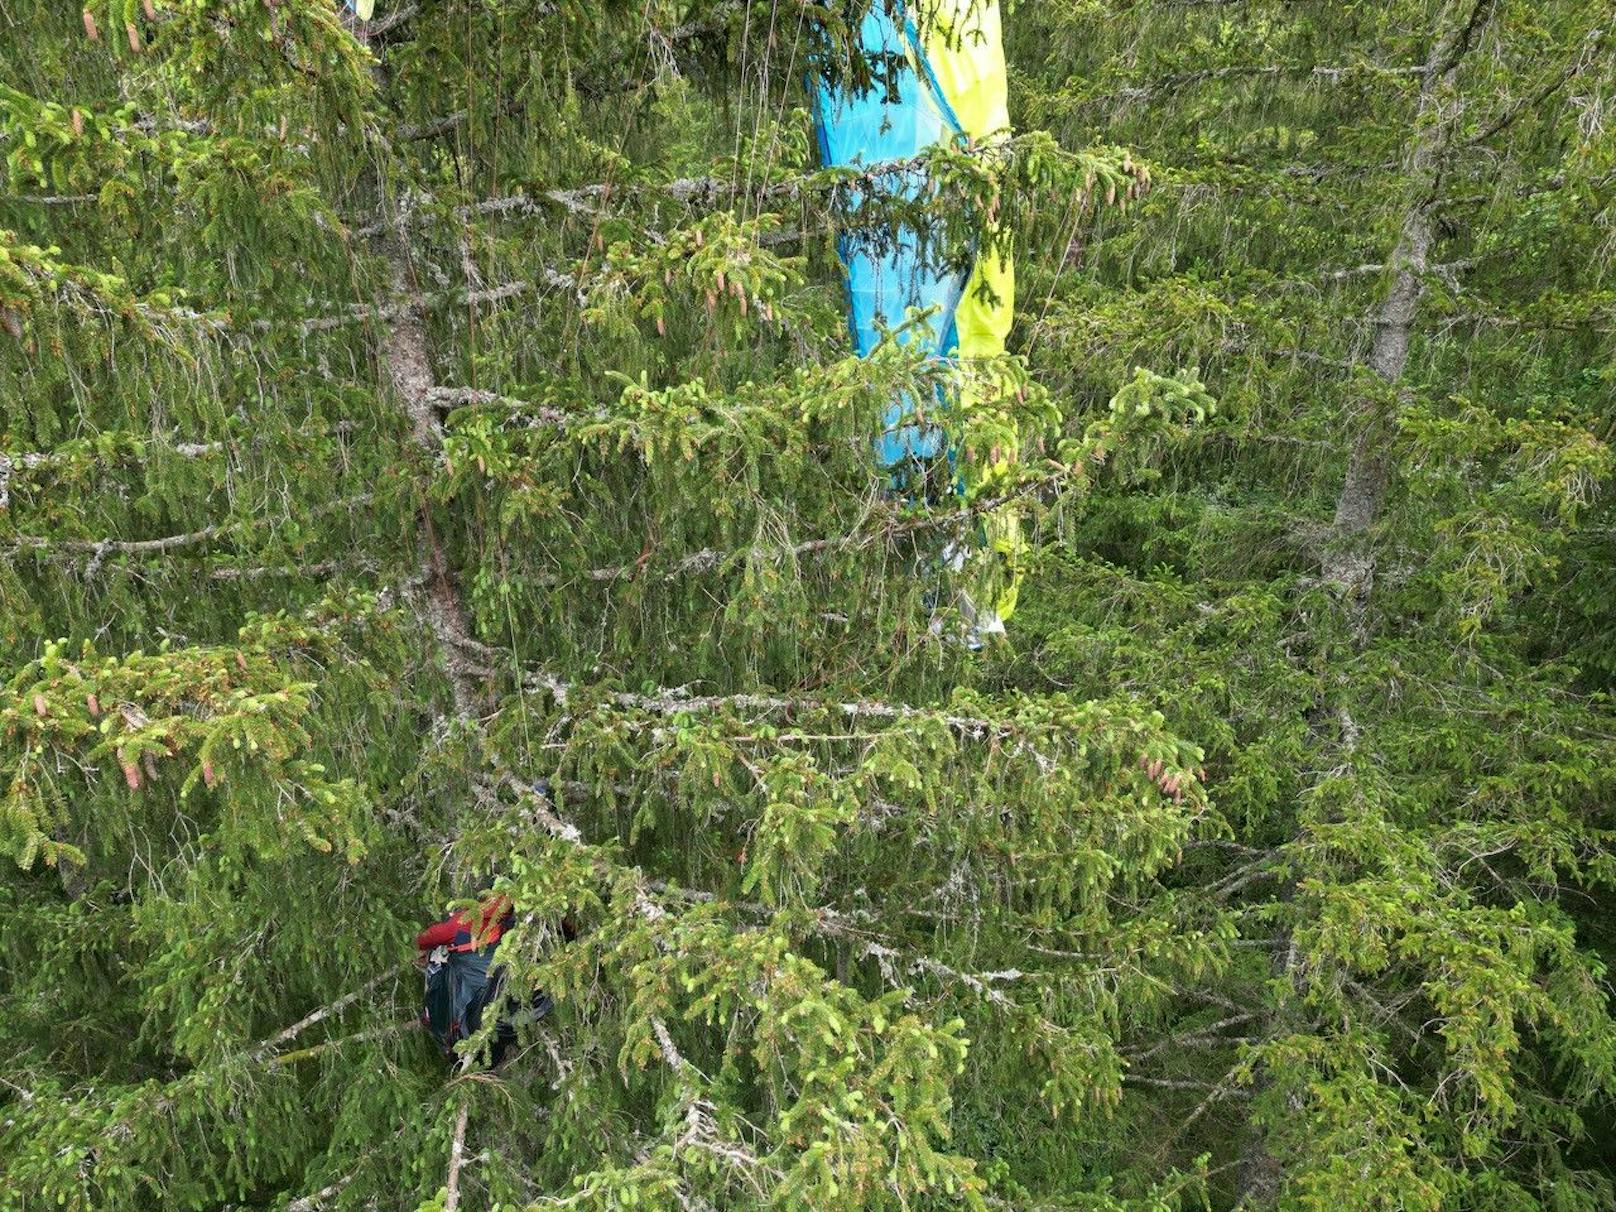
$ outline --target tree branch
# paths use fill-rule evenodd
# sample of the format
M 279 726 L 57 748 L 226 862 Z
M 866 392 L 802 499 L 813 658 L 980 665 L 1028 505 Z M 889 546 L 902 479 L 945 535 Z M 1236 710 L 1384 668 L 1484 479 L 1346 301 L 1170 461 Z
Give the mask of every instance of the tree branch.
M 1545 102 L 1592 63 L 1598 63 L 1607 34 L 1605 29 L 1596 29 L 1589 34 L 1579 54 L 1572 58 L 1561 73 L 1553 77 L 1538 90 L 1518 100 L 1499 114 L 1495 119 L 1469 138 L 1466 142 L 1472 146 L 1484 143 L 1510 127 L 1525 114 L 1536 112 Z
M 366 40 L 378 38 L 411 21 L 419 12 L 419 5 L 409 4 L 393 11 L 383 18 L 363 24 L 362 29 Z
M 350 1175 L 309 1195 L 295 1200 L 287 1205 L 285 1212 L 316 1212 L 328 1200 L 342 1191 L 353 1181 L 354 1175 Z
M 457 1212 L 460 1196 L 459 1179 L 464 1157 L 464 1142 L 469 1116 L 469 1101 L 462 1101 L 459 1108 L 451 1144 L 443 1212 Z
M 1147 100 L 1201 83 L 1225 80 L 1287 77 L 1306 78 L 1337 83 L 1348 77 L 1389 78 L 1424 75 L 1425 65 L 1390 67 L 1366 62 L 1358 64 L 1308 66 L 1300 64 L 1235 65 L 1166 75 L 1150 85 L 1123 88 L 1084 99 L 1080 104 L 1086 107 L 1109 101 L 1130 101 Z
M 932 162 L 929 153 L 911 157 L 877 162 L 856 168 L 820 168 L 775 181 L 746 186 L 744 172 L 738 181 L 728 176 L 706 175 L 679 178 L 660 183 L 598 182 L 528 194 L 505 195 L 456 206 L 453 214 L 462 221 L 477 216 L 526 216 L 542 213 L 541 202 L 548 202 L 586 218 L 597 219 L 605 213 L 600 206 L 616 195 L 659 194 L 684 205 L 714 205 L 723 200 L 743 195 L 756 202 L 792 200 L 810 193 L 831 193 L 844 189 L 871 189 L 895 178 L 919 172 Z M 964 148 L 962 154 L 981 159 L 1001 159 L 1013 153 L 1015 140 Z M 390 228 L 391 220 L 383 219 L 350 229 L 354 237 L 375 236 Z M 419 208 L 400 218 L 407 224 L 418 222 L 427 212 Z
M 605 700 L 617 707 L 660 715 L 738 710 L 761 713 L 828 712 L 849 719 L 903 720 L 908 719 L 937 719 L 954 730 L 976 737 L 1009 736 L 1014 730 L 1002 722 L 982 717 L 951 714 L 906 705 L 867 700 L 835 701 L 745 693 L 713 696 L 687 696 L 680 687 L 653 694 L 610 692 Z M 527 689 L 549 694 L 564 705 L 574 689 L 546 670 L 530 673 L 525 680 Z
M 8 195 L 0 194 L 0 201 L 10 201 L 43 206 L 62 206 L 87 204 L 97 202 L 100 195 L 92 193 L 67 195 L 44 195 L 32 194 Z
M 428 398 L 435 408 L 446 409 L 496 404 L 520 411 L 525 415 L 549 425 L 563 427 L 580 419 L 558 409 L 503 395 L 489 390 L 466 387 L 437 386 L 429 389 Z
M 10 481 L 17 472 L 47 471 L 70 466 L 82 456 L 77 452 L 51 451 L 0 451 L 0 510 L 7 507 Z M 155 443 L 142 441 L 142 455 L 158 451 L 165 455 L 188 459 L 208 457 L 239 448 L 237 443 L 224 441 Z M 317 430 L 295 430 L 298 437 L 319 437 L 349 434 L 356 428 L 353 422 L 342 421 L 331 427 Z M 104 431 L 97 437 L 117 436 L 118 431 Z M 260 439 L 256 437 L 245 445 L 257 445 Z
M 1237 1042 L 1216 1033 L 1226 1028 L 1249 1022 L 1259 1017 L 1258 1012 L 1245 1012 L 1226 1017 L 1213 1023 L 1192 1028 L 1186 1032 L 1164 1038 L 1152 1047 L 1142 1051 L 1135 1049 L 1125 1051 L 1133 1062 L 1146 1060 L 1171 1047 L 1184 1046 L 1197 1041 L 1208 1041 L 1226 1043 Z
M 1122 1081 L 1127 1084 L 1142 1085 L 1166 1089 L 1192 1091 L 1211 1091 L 1223 1097 L 1251 1098 L 1251 1093 L 1200 1081 L 1164 1079 L 1130 1073 L 1123 1073 Z
M 143 540 L 87 539 L 54 539 L 31 535 L 16 535 L 6 542 L 9 547 L 22 550 L 56 550 L 79 553 L 90 553 L 99 560 L 109 554 L 153 555 L 208 542 L 229 528 L 216 524 L 197 531 Z
M 1325 272 L 1321 275 L 1327 280 L 1341 282 L 1356 277 L 1379 275 L 1395 267 L 1395 263 L 1372 263 Z M 1448 280 L 1458 273 L 1473 268 L 1482 263 L 1483 257 L 1470 257 L 1449 262 L 1425 265 L 1426 273 Z
M 328 1040 L 299 1050 L 272 1055 L 262 1062 L 266 1069 L 274 1070 L 301 1063 L 349 1045 L 381 1039 L 417 1028 L 421 1025 L 419 1018 L 409 1018 L 364 1029 L 347 1036 Z
M 349 1006 L 410 966 L 408 963 L 400 963 L 376 976 L 359 988 L 313 1011 L 295 1023 L 256 1046 L 248 1055 L 255 1061 L 264 1061 L 309 1028 L 327 1019 L 339 1014 Z
M 453 290 L 426 295 L 411 290 L 399 301 L 381 305 L 357 304 L 341 312 L 311 317 L 298 322 L 299 331 L 306 336 L 354 325 L 378 321 L 394 323 L 404 320 L 407 316 L 423 314 L 433 308 L 453 304 L 469 306 L 503 301 L 529 293 L 539 288 L 534 282 L 519 279 L 485 288 Z M 577 290 L 577 280 L 552 268 L 540 270 L 544 285 L 570 292 Z M 277 325 L 270 320 L 258 320 L 252 324 L 257 331 L 272 331 Z
M 1063 471 L 1031 478 L 1006 493 L 976 500 L 954 510 L 930 513 L 904 521 L 891 521 L 876 530 L 803 541 L 787 547 L 730 549 L 705 548 L 681 557 L 672 567 L 651 574 L 651 578 L 668 584 L 686 575 L 709 572 L 729 560 L 745 556 L 770 556 L 776 559 L 793 559 L 835 551 L 859 550 L 875 544 L 923 533 L 948 530 L 1070 479 L 1070 471 Z M 538 579 L 535 584 L 552 587 L 583 580 L 605 583 L 641 579 L 647 574 L 643 560 L 627 564 L 585 570 L 574 574 L 556 574 Z

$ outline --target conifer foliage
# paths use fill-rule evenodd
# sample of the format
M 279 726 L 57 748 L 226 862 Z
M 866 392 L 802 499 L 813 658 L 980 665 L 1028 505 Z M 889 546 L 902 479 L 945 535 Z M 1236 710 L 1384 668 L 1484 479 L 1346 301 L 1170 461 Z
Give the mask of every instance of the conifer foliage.
M 1611 286 L 1616 159 L 1610 12 L 1591 0 L 1399 0 L 1385 5 L 1079 0 L 1005 4 L 1015 137 L 928 152 L 917 197 L 814 159 L 809 81 L 879 77 L 853 50 L 867 0 L 379 1 L 369 21 L 327 0 L 0 0 L 0 1209 L 236 1209 L 1609 1207 L 1616 1043 L 1605 964 L 1612 904 Z M 855 224 L 867 240 L 913 231 L 952 258 L 1012 240 L 1024 285 L 1010 353 L 970 390 L 897 338 L 860 360 L 847 337 L 835 236 Z M 502 1005 L 555 999 L 493 1072 L 486 1031 L 448 1068 L 420 1030 L 415 930 L 495 889 L 514 898 Z M 894 493 L 871 448 L 891 401 L 938 398 L 959 469 L 996 468 L 983 493 L 928 503 Z M 944 558 L 1010 509 L 1025 525 L 1028 574 L 1008 638 L 977 654 L 962 642 L 958 591 L 991 596 L 983 563 Z

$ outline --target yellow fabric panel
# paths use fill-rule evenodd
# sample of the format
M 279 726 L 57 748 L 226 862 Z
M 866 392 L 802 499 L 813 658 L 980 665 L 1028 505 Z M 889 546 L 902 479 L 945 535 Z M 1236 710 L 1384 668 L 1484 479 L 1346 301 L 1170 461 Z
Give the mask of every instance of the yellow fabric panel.
M 1024 542 L 1019 511 L 1013 506 L 1006 506 L 996 511 L 986 519 L 985 526 L 989 548 L 995 561 L 993 570 L 994 608 L 1001 621 L 1008 621 L 1015 609 L 1024 572 L 1022 565 Z
M 1009 136 L 1008 79 L 1003 49 L 1000 7 L 997 0 L 922 0 L 919 15 L 924 26 L 925 49 L 932 74 L 960 124 L 974 144 Z M 1012 258 L 988 255 L 979 260 L 957 309 L 956 320 L 960 356 L 966 360 L 1002 354 L 1013 318 L 1014 270 Z M 988 287 L 994 301 L 983 298 L 983 284 Z
M 1007 250 L 1003 256 L 990 253 L 979 260 L 966 286 L 956 311 L 959 352 L 963 358 L 994 356 L 1003 352 L 1012 322 L 1015 281 L 1013 261 Z M 984 284 L 991 293 L 991 297 L 982 293 Z
M 967 135 L 975 142 L 1006 131 L 1009 126 L 1006 65 L 1003 52 L 1001 19 L 998 0 L 929 0 L 922 0 L 916 11 L 932 73 Z

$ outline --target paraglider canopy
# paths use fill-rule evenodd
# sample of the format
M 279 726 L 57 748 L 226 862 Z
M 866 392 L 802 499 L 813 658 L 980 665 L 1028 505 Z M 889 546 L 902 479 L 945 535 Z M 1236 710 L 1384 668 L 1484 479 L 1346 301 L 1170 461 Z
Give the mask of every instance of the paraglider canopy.
M 823 165 L 863 169 L 871 176 L 870 194 L 897 199 L 917 199 L 928 184 L 920 158 L 928 149 L 951 142 L 983 148 L 1008 137 L 1007 79 L 998 0 L 936 0 L 919 7 L 894 0 L 874 0 L 858 31 L 858 50 L 868 72 L 822 72 L 814 88 L 817 136 Z M 980 368 L 1003 354 L 1013 315 L 1014 270 L 1008 251 L 977 251 L 960 265 L 912 229 L 866 231 L 855 228 L 841 235 L 838 245 L 845 268 L 850 330 L 857 353 L 867 356 L 889 331 L 903 343 L 916 343 L 961 371 L 938 404 L 969 402 L 978 388 Z M 874 443 L 878 462 L 903 482 L 902 469 L 948 457 L 952 490 L 968 496 L 1008 470 L 1015 450 L 1002 450 L 995 465 L 957 476 L 941 429 L 925 421 L 920 401 L 900 397 L 889 404 Z M 1019 525 L 1013 512 L 988 518 L 982 539 L 1008 566 L 992 612 L 971 610 L 987 630 L 994 630 L 1013 610 L 1018 580 Z

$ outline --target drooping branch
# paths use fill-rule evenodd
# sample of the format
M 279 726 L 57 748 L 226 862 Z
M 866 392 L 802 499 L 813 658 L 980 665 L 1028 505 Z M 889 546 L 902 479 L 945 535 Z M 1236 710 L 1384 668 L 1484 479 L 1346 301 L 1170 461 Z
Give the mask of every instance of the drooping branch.
M 223 332 L 227 318 L 135 294 L 123 278 L 88 266 L 56 260 L 57 250 L 17 242 L 13 234 L 0 227 L 0 254 L 5 255 L 10 273 L 21 278 L 27 293 L 40 300 L 50 300 L 106 322 L 123 319 L 162 343 L 179 344 L 167 334 L 170 327 L 190 333 L 198 329 L 213 333 Z M 0 325 L 14 337 L 22 337 L 21 322 L 14 308 L 0 308 Z
M 460 223 L 482 217 L 524 217 L 543 213 L 541 202 L 547 201 L 570 212 L 594 219 L 603 213 L 586 199 L 595 191 L 605 192 L 603 187 L 585 187 L 577 190 L 554 189 L 535 194 L 505 195 L 455 207 L 453 214 Z M 388 228 L 388 220 L 380 220 L 351 229 L 349 234 L 356 238 L 368 238 L 379 234 Z M 417 210 L 410 213 L 420 217 L 424 212 Z
M 418 315 L 440 307 L 453 305 L 468 306 L 500 302 L 525 295 L 539 288 L 539 284 L 529 280 L 519 279 L 483 288 L 454 290 L 429 294 L 413 291 L 396 302 L 376 305 L 356 304 L 340 312 L 309 317 L 298 322 L 298 330 L 305 336 L 336 330 L 352 325 L 374 323 L 394 324 L 409 315 Z M 544 285 L 569 292 L 577 290 L 577 280 L 552 268 L 544 268 L 539 275 Z M 259 331 L 270 331 L 276 327 L 275 321 L 259 320 L 252 326 Z
M 177 442 L 160 448 L 164 453 L 183 458 L 200 458 L 223 452 L 230 448 L 225 442 Z M 18 465 L 28 470 L 47 469 L 68 465 L 74 456 L 57 452 L 28 452 L 12 456 Z M 0 459 L 6 457 L 0 453 Z
M 1217 1093 L 1220 1098 L 1251 1098 L 1250 1092 L 1201 1081 L 1157 1078 L 1128 1072 L 1123 1074 L 1122 1080 L 1127 1084 L 1142 1085 L 1165 1089 L 1184 1091 L 1208 1091 Z
M 670 568 L 651 574 L 655 579 L 669 583 L 687 575 L 709 572 L 731 560 L 747 556 L 767 556 L 777 560 L 857 550 L 919 534 L 955 529 L 1070 479 L 1071 471 L 1064 470 L 1027 479 L 1010 491 L 975 500 L 957 509 L 927 513 L 904 521 L 890 521 L 876 529 L 802 541 L 787 547 L 728 549 L 706 548 L 684 555 Z M 602 583 L 643 579 L 646 575 L 644 560 L 627 564 L 591 569 L 571 574 L 557 574 L 537 579 L 535 584 L 551 587 L 582 579 Z
M 387 1038 L 420 1028 L 421 1020 L 415 1016 L 359 1030 L 350 1035 L 329 1040 L 298 1050 L 273 1054 L 261 1063 L 269 1071 L 281 1070 L 353 1045 Z
M 135 459 L 157 452 L 166 457 L 200 459 L 255 446 L 262 442 L 263 434 L 257 434 L 245 441 L 217 441 L 205 442 L 169 441 L 154 442 L 144 438 L 128 438 L 128 449 L 120 449 L 112 457 L 96 453 L 89 457 Z M 68 449 L 47 451 L 0 451 L 0 509 L 8 508 L 10 480 L 19 472 L 51 471 L 70 467 L 88 455 L 85 451 Z M 295 431 L 295 437 L 316 438 L 351 434 L 357 426 L 351 421 L 341 421 L 334 425 Z M 114 430 L 97 436 L 98 440 L 110 437 L 124 439 L 124 435 Z
M 91 193 L 84 194 L 48 195 L 33 194 L 0 195 L 0 201 L 7 201 L 46 206 L 64 206 L 89 204 L 98 201 L 99 195 Z
M 615 708 L 656 716 L 734 712 L 762 715 L 830 714 L 848 721 L 933 721 L 965 737 L 977 740 L 1014 738 L 1020 730 L 1014 723 L 985 716 L 876 700 L 834 700 L 750 693 L 693 697 L 676 688 L 653 693 L 609 692 L 600 697 Z M 560 704 L 566 705 L 576 689 L 548 671 L 530 671 L 523 683 L 528 691 L 548 694 Z M 1032 753 L 1042 769 L 1053 770 L 1053 764 L 1047 757 Z M 633 732 L 647 726 L 632 720 L 623 724 Z
M 1597 29 L 1592 31 L 1574 56 L 1568 61 L 1563 70 L 1554 75 L 1538 89 L 1518 99 L 1470 137 L 1468 143 L 1473 146 L 1483 144 L 1509 128 L 1524 115 L 1539 112 L 1546 101 L 1591 66 L 1600 64 L 1609 35 L 1606 29 Z
M 61 539 L 21 533 L 0 540 L 0 550 L 39 552 L 47 558 L 90 556 L 84 572 L 88 576 L 96 575 L 109 555 L 155 557 L 207 544 L 228 535 L 237 529 L 238 523 L 211 524 L 198 530 L 146 539 Z M 268 567 L 245 568 L 217 568 L 209 571 L 210 578 L 221 581 L 251 579 L 272 574 L 281 570 Z M 362 493 L 327 502 L 311 511 L 317 516 L 355 508 L 370 503 L 374 494 Z
M 1399 78 L 1424 75 L 1425 65 L 1389 66 L 1365 62 L 1357 64 L 1328 65 L 1286 64 L 1244 64 L 1164 75 L 1149 85 L 1126 87 L 1083 99 L 1082 105 L 1091 106 L 1113 101 L 1149 101 L 1199 84 L 1225 80 L 1277 78 L 1310 79 L 1335 85 L 1349 79 Z
M 355 324 L 381 322 L 390 324 L 411 314 L 452 303 L 475 304 L 498 301 L 518 296 L 531 290 L 532 284 L 524 280 L 516 280 L 491 288 L 445 292 L 429 295 L 412 293 L 402 301 L 377 305 L 355 305 L 339 313 L 315 316 L 299 321 L 299 329 L 305 335 L 335 330 Z M 275 326 L 272 321 L 255 321 L 254 327 L 262 331 L 269 331 Z
M 1324 272 L 1321 276 L 1330 281 L 1342 282 L 1359 277 L 1368 277 L 1382 274 L 1395 267 L 1395 262 L 1371 263 Z M 1474 268 L 1484 260 L 1480 257 L 1471 257 L 1425 266 L 1425 272 L 1450 283 L 1458 273 Z
M 1155 1044 L 1147 1048 L 1125 1049 L 1125 1054 L 1136 1063 L 1173 1048 L 1188 1046 L 1199 1041 L 1214 1041 L 1221 1044 L 1232 1044 L 1240 1041 L 1218 1033 L 1229 1027 L 1242 1025 L 1258 1018 L 1259 1014 L 1255 1010 L 1231 1015 L 1212 1023 L 1192 1028 L 1188 1031 L 1165 1036 Z
M 528 193 L 499 196 L 457 206 L 452 213 L 462 222 L 474 217 L 525 217 L 545 213 L 544 202 L 589 219 L 602 217 L 606 203 L 620 197 L 662 198 L 684 205 L 713 205 L 744 197 L 754 203 L 786 201 L 847 191 L 866 192 L 925 171 L 932 163 L 931 152 L 911 157 L 880 161 L 855 168 L 819 168 L 774 180 L 747 184 L 746 174 L 689 176 L 658 183 L 605 181 Z M 1013 159 L 1022 143 L 1011 139 L 952 150 L 954 155 L 996 163 Z M 356 237 L 374 236 L 388 229 L 391 220 L 385 218 L 352 228 L 350 234 Z M 426 221 L 430 213 L 422 208 L 401 217 L 408 225 Z M 1040 146 L 1039 155 L 1059 157 L 1064 153 Z
M 406 965 L 399 965 L 381 974 L 360 988 L 315 1011 L 274 1036 L 229 1054 L 226 1059 L 227 1068 L 244 1064 L 267 1072 L 275 1072 L 347 1045 L 388 1037 L 417 1026 L 420 1020 L 414 1019 L 385 1023 L 364 1029 L 351 1035 L 292 1052 L 279 1050 L 303 1031 L 333 1016 L 395 975 Z M 126 1140 L 132 1133 L 131 1119 L 140 1113 L 163 1115 L 175 1109 L 180 1090 L 197 1087 L 209 1071 L 197 1068 L 165 1086 L 150 1086 L 126 1106 L 124 1119 L 106 1129 L 108 1136 Z M 314 1208 L 352 1181 L 351 1176 L 288 1206 Z M 24 1090 L 25 1101 L 32 1101 L 34 1096 Z

